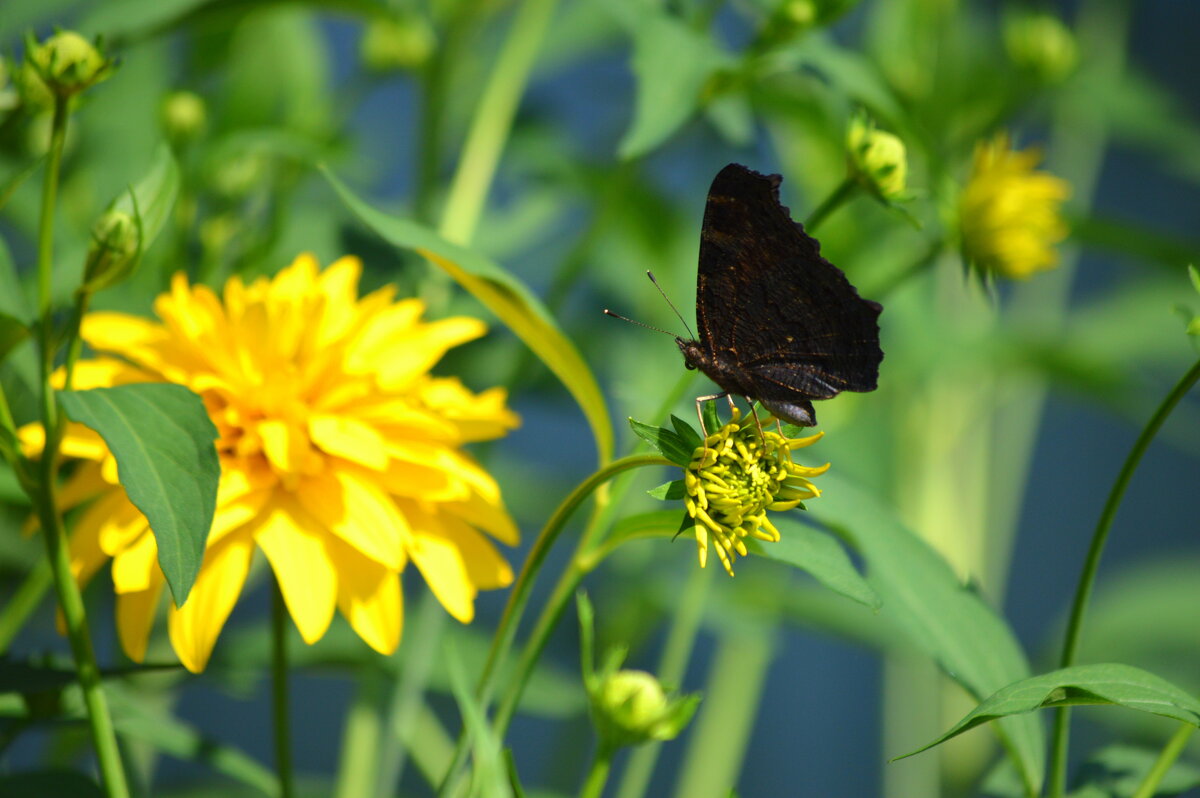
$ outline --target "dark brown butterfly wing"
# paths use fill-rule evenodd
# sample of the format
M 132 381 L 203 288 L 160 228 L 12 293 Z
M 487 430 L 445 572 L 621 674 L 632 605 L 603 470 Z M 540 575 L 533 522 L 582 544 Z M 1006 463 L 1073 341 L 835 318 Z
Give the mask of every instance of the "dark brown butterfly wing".
M 830 398 L 842 391 L 874 391 L 882 356 L 877 319 L 882 306 L 861 298 L 842 272 L 820 255 L 818 241 L 807 235 L 778 199 L 779 175 L 763 175 L 731 163 L 717 175 L 710 188 L 702 227 L 697 286 L 697 320 L 700 344 L 711 358 L 737 370 L 741 387 L 753 387 L 749 397 L 777 403 Z

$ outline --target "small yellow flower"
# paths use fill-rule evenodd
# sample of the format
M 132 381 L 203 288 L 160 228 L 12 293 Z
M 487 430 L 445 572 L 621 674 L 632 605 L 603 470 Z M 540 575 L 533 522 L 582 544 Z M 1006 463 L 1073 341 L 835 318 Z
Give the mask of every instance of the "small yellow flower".
M 824 433 L 792 440 L 764 428 L 761 435 L 752 415 L 741 420 L 739 410 L 734 408 L 731 422 L 706 438 L 702 446 L 697 447 L 684 473 L 685 505 L 698 544 L 700 565 L 706 566 L 710 536 L 715 542 L 716 552 L 727 572 L 732 576 L 735 557 L 748 553 L 743 538 L 752 537 L 766 541 L 779 541 L 780 534 L 767 516 L 767 511 L 783 511 L 793 509 L 805 500 L 819 496 L 821 491 L 809 480 L 825 472 L 830 464 L 815 468 L 798 465 L 792 461 L 791 451 L 814 444 Z
M 973 171 L 959 199 L 960 230 L 965 257 L 978 267 L 1010 278 L 1025 279 L 1037 272 L 1054 268 L 1059 260 L 1054 245 L 1066 237 L 1068 228 L 1061 214 L 1061 205 L 1069 195 L 1069 183 L 1055 176 L 1035 169 L 1042 155 L 1036 150 L 1018 151 L 1011 149 L 1008 137 L 1003 134 L 978 145 L 975 152 Z
M 272 279 L 262 278 L 248 285 L 235 277 L 226 284 L 223 297 L 178 275 L 154 305 L 161 322 L 118 313 L 92 313 L 83 321 L 82 336 L 102 357 L 76 365 L 75 389 L 152 381 L 181 383 L 201 395 L 219 432 L 217 447 L 222 469 L 215 515 L 200 573 L 183 608 L 169 607 L 168 630 L 175 651 L 189 671 L 202 671 L 248 576 L 256 549 L 266 556 L 302 638 L 310 644 L 323 636 L 337 608 L 363 640 L 382 654 L 395 650 L 401 636 L 402 604 L 399 575 L 411 560 L 447 611 L 462 623 L 472 621 L 476 592 L 510 585 L 513 571 L 483 533 L 513 546 L 519 537 L 494 479 L 462 450 L 462 444 L 499 437 L 518 424 L 501 388 L 474 394 L 453 377 L 433 377 L 428 372 L 448 349 L 483 335 L 483 322 L 464 317 L 422 322 L 423 304 L 415 299 L 396 301 L 389 286 L 359 299 L 360 262 L 343 257 L 321 273 L 314 257 L 304 254 Z M 73 424 L 61 445 L 65 455 L 85 459 L 62 489 L 64 506 L 92 502 L 79 514 L 71 540 L 72 569 L 84 583 L 110 558 L 117 599 L 117 624 L 124 651 L 137 662 L 143 658 L 164 582 L 152 533 L 117 481 L 115 461 L 97 434 Z M 40 427 L 22 431 L 28 450 L 42 448 Z

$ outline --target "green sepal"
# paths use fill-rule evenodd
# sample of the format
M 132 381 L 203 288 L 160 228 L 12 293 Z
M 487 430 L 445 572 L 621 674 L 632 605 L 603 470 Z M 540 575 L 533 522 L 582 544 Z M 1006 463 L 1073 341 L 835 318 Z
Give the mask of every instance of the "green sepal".
M 696 447 L 688 447 L 683 439 L 673 431 L 645 424 L 630 417 L 629 422 L 632 429 L 636 435 L 673 463 L 682 467 L 687 467 L 691 460 Z
M 683 480 L 674 480 L 647 491 L 648 495 L 656 499 L 665 501 L 682 500 L 686 495 L 686 488 Z

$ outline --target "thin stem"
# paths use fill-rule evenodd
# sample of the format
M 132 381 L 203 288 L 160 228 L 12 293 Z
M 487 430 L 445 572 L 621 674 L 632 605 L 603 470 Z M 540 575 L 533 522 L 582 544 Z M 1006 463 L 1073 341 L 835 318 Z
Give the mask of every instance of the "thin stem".
M 271 614 L 272 652 L 272 708 L 277 772 L 280 798 L 294 798 L 293 772 L 290 739 L 287 634 L 288 614 L 277 579 L 273 580 Z
M 469 243 L 482 212 L 503 148 L 508 138 L 520 99 L 523 94 L 537 53 L 558 0 L 524 0 L 517 13 L 472 121 L 450 189 L 439 233 L 450 241 L 462 244 Z
M 579 793 L 579 798 L 601 798 L 610 772 L 614 751 L 611 746 L 600 743 L 596 750 L 586 779 Z
M 1189 723 L 1183 723 L 1169 741 L 1137 790 L 1130 798 L 1153 798 L 1157 793 L 1157 788 L 1175 762 L 1185 749 L 1188 742 L 1197 729 Z
M 811 235 L 815 229 L 829 215 L 853 196 L 859 185 L 852 177 L 847 176 L 831 194 L 809 215 L 804 224 L 805 230 Z
M 357 681 L 355 695 L 347 713 L 342 736 L 341 752 L 338 758 L 338 770 L 333 793 L 334 798 L 371 798 L 378 793 L 375 781 L 377 762 L 383 730 L 382 704 L 387 694 L 386 685 L 389 679 L 387 674 L 370 667 Z
M 658 668 L 659 682 L 675 687 L 681 684 L 693 651 L 714 569 L 691 568 L 680 599 L 675 606 L 672 624 Z M 638 747 L 630 755 L 620 782 L 616 798 L 642 798 L 650 781 L 662 744 L 658 741 L 650 741 Z
M 1059 665 L 1066 668 L 1074 663 L 1081 639 L 1083 620 L 1107 537 L 1127 487 L 1147 448 L 1173 409 L 1200 378 L 1200 361 L 1197 361 L 1180 380 L 1163 401 L 1142 431 L 1126 459 L 1109 494 L 1094 532 L 1074 598 Z M 1057 798 L 1065 793 L 1069 720 L 1069 709 L 1060 707 L 1056 713 L 1052 744 L 1050 775 L 1051 795 Z
M 519 623 L 528 602 L 533 582 L 547 555 L 576 509 L 596 490 L 621 472 L 639 467 L 671 465 L 669 461 L 656 454 L 630 456 L 615 461 L 598 470 L 578 485 L 562 502 L 549 519 L 533 545 L 514 585 L 493 639 L 476 691 L 479 704 L 487 706 L 495 685 L 497 667 L 507 656 L 512 646 Z M 454 757 L 438 791 L 439 798 L 453 794 L 458 781 L 458 776 L 467 754 L 467 737 L 464 732 L 459 738 Z M 556 606 L 559 613 L 574 590 L 563 591 L 565 577 L 578 569 L 571 567 L 560 582 L 539 623 L 539 631 L 548 609 Z M 507 725 L 500 722 L 504 708 L 510 704 L 514 706 L 520 691 L 528 674 L 519 666 L 515 690 L 511 689 L 497 715 L 496 727 L 502 729 Z M 531 643 L 527 644 L 526 656 L 522 658 L 522 664 L 526 663 Z M 530 641 L 539 635 L 536 630 Z
M 38 239 L 38 287 L 41 411 L 45 442 L 37 471 L 38 484 L 26 486 L 36 507 L 49 562 L 73 655 L 103 782 L 109 798 L 127 798 L 129 792 L 87 625 L 85 608 L 71 565 L 66 535 L 57 503 L 57 459 L 61 432 L 55 396 L 51 381 L 56 351 L 52 306 L 54 215 L 62 154 L 69 114 L 67 98 L 57 97 L 55 103 L 50 144 L 44 181 Z

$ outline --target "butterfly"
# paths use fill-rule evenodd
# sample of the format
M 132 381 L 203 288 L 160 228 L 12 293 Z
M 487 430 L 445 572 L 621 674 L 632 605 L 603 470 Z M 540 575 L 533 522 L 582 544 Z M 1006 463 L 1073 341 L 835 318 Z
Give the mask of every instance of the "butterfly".
M 883 353 L 880 347 L 878 318 L 883 306 L 860 297 L 843 272 L 820 255 L 819 243 L 794 221 L 779 199 L 780 175 L 763 175 L 738 164 L 729 164 L 716 175 L 708 193 L 701 232 L 696 297 L 697 339 L 675 338 L 688 369 L 698 369 L 720 386 L 722 393 L 697 399 L 697 405 L 704 400 L 735 395 L 758 401 L 777 418 L 805 427 L 817 424 L 812 401 L 832 398 L 842 391 L 865 392 L 875 390 Z

